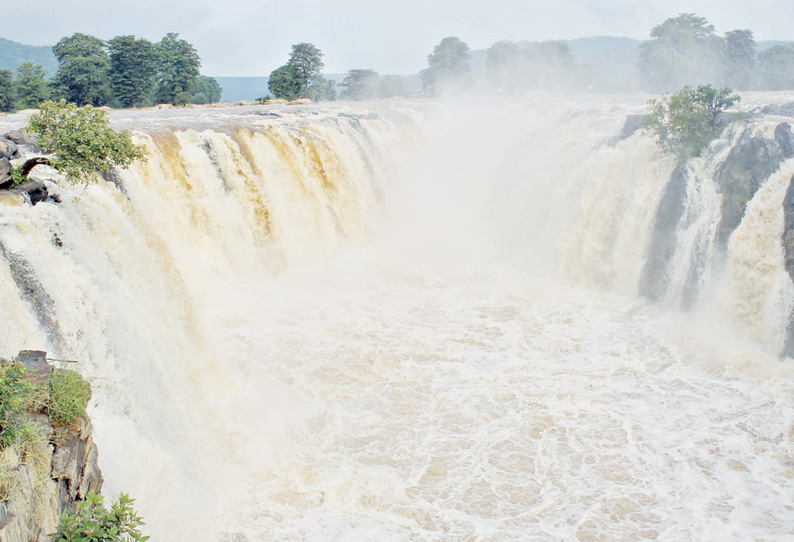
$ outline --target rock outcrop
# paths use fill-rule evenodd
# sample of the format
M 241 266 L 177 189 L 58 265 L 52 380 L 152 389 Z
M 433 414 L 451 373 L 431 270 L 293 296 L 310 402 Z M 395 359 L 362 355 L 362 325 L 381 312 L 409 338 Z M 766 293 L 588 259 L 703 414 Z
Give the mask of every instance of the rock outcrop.
M 16 464 L 11 469 L 9 499 L 0 503 L 0 542 L 48 542 L 57 528 L 61 516 L 66 510 L 71 510 L 91 492 L 100 493 L 103 480 L 98 464 L 98 451 L 93 439 L 90 421 L 85 415 L 71 428 L 54 428 L 44 414 L 30 414 L 32 421 L 48 437 L 33 450 L 26 452 L 24 457 L 20 457 L 13 446 L 1 451 L 5 464 Z M 27 366 L 32 380 L 40 384 L 47 381 L 51 369 L 44 360 L 46 352 L 21 353 L 18 359 Z

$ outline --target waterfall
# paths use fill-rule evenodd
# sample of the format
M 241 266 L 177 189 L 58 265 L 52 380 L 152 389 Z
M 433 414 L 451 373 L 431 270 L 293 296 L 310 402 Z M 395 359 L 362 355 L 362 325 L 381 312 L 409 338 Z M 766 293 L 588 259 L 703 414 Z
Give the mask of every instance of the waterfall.
M 532 533 L 541 539 L 713 539 L 767 535 L 781 540 L 794 529 L 790 502 L 793 419 L 791 365 L 777 361 L 789 338 L 794 288 L 785 266 L 783 202 L 794 174 L 794 159 L 782 155 L 742 204 L 737 225 L 727 225 L 725 195 L 741 146 L 775 141 L 785 117 L 751 116 L 732 125 L 701 157 L 679 165 L 643 130 L 624 132 L 626 117 L 644 112 L 643 97 L 562 99 L 538 95 L 530 102 L 389 102 L 359 106 L 249 107 L 113 112 L 114 125 L 131 129 L 149 157 L 107 180 L 85 186 L 57 185 L 63 204 L 26 205 L 0 198 L 0 351 L 7 358 L 23 348 L 46 348 L 54 358 L 73 360 L 93 384 L 92 417 L 108 492 L 131 492 L 154 537 L 163 540 L 510 540 Z M 0 128 L 24 121 L 9 115 Z

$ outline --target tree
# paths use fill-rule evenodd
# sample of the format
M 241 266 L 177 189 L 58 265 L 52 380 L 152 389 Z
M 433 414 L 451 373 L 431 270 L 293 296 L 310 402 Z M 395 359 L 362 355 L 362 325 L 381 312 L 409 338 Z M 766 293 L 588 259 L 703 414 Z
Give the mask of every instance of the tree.
M 794 44 L 787 44 L 774 46 L 761 53 L 758 58 L 758 70 L 761 83 L 761 88 L 765 90 L 794 90 Z
M 724 123 L 720 121 L 722 113 L 742 99 L 729 88 L 714 88 L 710 84 L 693 89 L 687 86 L 671 96 L 656 100 L 650 100 L 648 104 L 650 111 L 645 118 L 645 124 L 656 134 L 659 145 L 666 151 L 673 152 L 683 159 L 700 155 L 712 140 L 720 134 Z
M 191 92 L 191 103 L 198 104 L 216 103 L 216 102 L 220 101 L 222 94 L 222 89 L 217 80 L 211 77 L 200 75 L 196 80 Z
M 16 107 L 20 109 L 34 108 L 39 106 L 40 103 L 49 98 L 50 94 L 50 89 L 46 80 L 46 74 L 42 66 L 31 62 L 25 62 L 17 68 L 17 75 L 14 79 L 14 92 L 17 98 Z
M 293 74 L 288 65 L 284 65 L 271 72 L 268 83 L 268 87 L 271 93 L 277 98 L 292 100 L 299 97 L 300 89 L 299 83 L 293 78 Z
M 159 68 L 157 79 L 158 86 L 156 99 L 160 103 L 169 103 L 175 105 L 184 105 L 190 101 L 190 92 L 197 80 L 201 63 L 196 49 L 188 42 L 179 38 L 179 34 L 169 32 L 156 46 L 156 51 Z
M 748 89 L 751 85 L 756 56 L 755 49 L 755 44 L 752 31 L 746 30 L 736 30 L 730 31 L 725 34 L 725 40 L 727 63 L 726 82 L 732 86 L 741 89 Z
M 305 93 L 305 97 L 315 102 L 332 101 L 337 99 L 336 82 L 325 78 L 318 74 L 316 77 L 312 79 Z
M 348 71 L 341 84 L 343 97 L 352 100 L 364 100 L 377 98 L 379 94 L 379 88 L 380 76 L 376 71 L 369 69 L 356 69 Z
M 521 72 L 523 71 L 522 60 L 518 46 L 511 41 L 506 41 L 495 42 L 487 51 L 485 61 L 486 74 L 489 86 L 496 90 L 510 92 L 516 90 Z
M 121 493 L 118 501 L 111 504 L 110 511 L 105 508 L 103 495 L 91 492 L 85 496 L 85 500 L 80 502 L 75 510 L 68 510 L 61 516 L 57 531 L 50 539 L 54 542 L 145 542 L 151 537 L 143 535 L 139 528 L 145 524 L 142 517 L 138 516 L 133 507 L 135 499 L 130 498 L 128 494 Z
M 470 85 L 469 47 L 457 37 L 448 37 L 443 39 L 434 49 L 432 54 L 428 55 L 428 67 L 421 72 L 424 91 L 432 95 L 437 95 L 443 92 L 455 92 Z
M 57 94 L 79 106 L 86 105 L 100 106 L 108 104 L 112 98 L 110 86 L 109 71 L 110 63 L 106 43 L 101 39 L 81 33 L 76 33 L 69 37 L 63 38 L 52 48 L 60 64 L 53 82 Z
M 12 70 L 0 69 L 0 112 L 5 112 L 12 111 L 14 107 L 14 97 L 13 74 Z
M 137 39 L 131 35 L 114 37 L 108 43 L 110 54 L 110 76 L 113 93 L 118 104 L 122 107 L 133 107 L 145 102 L 150 101 L 157 71 L 157 53 L 154 45 L 146 39 Z
M 641 44 L 638 67 L 646 88 L 656 91 L 662 91 L 689 85 L 722 79 L 722 69 L 724 54 L 721 38 L 714 35 L 715 29 L 706 19 L 691 13 L 684 13 L 674 18 L 670 18 L 653 28 L 650 33 L 652 39 Z
M 335 99 L 335 90 L 322 78 L 320 71 L 324 66 L 322 59 L 323 54 L 317 47 L 310 43 L 300 43 L 292 46 L 288 63 L 271 72 L 268 88 L 276 97 L 290 100 L 309 97 L 309 89 L 311 85 L 317 87 L 312 94 L 325 96 L 330 94 L 329 90 L 333 90 Z
M 89 106 L 79 108 L 74 104 L 61 99 L 58 103 L 47 101 L 41 105 L 40 112 L 29 117 L 27 130 L 37 134 L 37 144 L 46 151 L 56 154 L 52 164 L 58 170 L 65 173 L 67 179 L 73 182 L 80 182 L 94 180 L 97 174 L 106 173 L 117 167 L 126 168 L 136 159 L 145 159 L 144 148 L 132 143 L 130 133 L 126 131 L 116 131 L 110 127 L 106 111 Z
M 387 75 L 381 78 L 379 89 L 379 96 L 382 98 L 388 98 L 400 96 L 406 96 L 407 94 L 403 77 L 398 75 Z

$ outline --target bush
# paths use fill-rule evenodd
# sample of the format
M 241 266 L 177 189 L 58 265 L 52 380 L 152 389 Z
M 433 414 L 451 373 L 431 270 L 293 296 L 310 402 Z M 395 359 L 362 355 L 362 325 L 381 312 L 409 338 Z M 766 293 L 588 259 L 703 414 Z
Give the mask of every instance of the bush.
M 14 361 L 0 360 L 0 448 L 4 448 L 15 443 L 18 435 L 27 420 L 26 412 L 32 405 L 34 401 L 35 391 L 34 385 L 25 379 L 26 370 L 22 364 Z
M 659 145 L 665 150 L 674 153 L 683 159 L 699 155 L 720 133 L 724 125 L 721 113 L 742 99 L 737 95 L 732 94 L 732 89 L 728 88 L 715 89 L 710 84 L 693 89 L 687 85 L 677 93 L 659 100 L 650 100 L 648 104 L 650 111 L 645 117 L 645 124 L 656 134 Z
M 47 101 L 41 104 L 39 113 L 30 116 L 27 130 L 38 135 L 37 144 L 45 150 L 56 154 L 52 166 L 64 173 L 69 181 L 76 182 L 95 180 L 97 174 L 107 173 L 116 167 L 126 168 L 136 159 L 146 159 L 143 147 L 133 144 L 129 131 L 116 131 L 110 127 L 106 111 L 89 106 L 79 107 L 64 100 L 57 102 Z
M 52 535 L 52 542 L 145 542 L 150 537 L 142 535 L 138 527 L 144 525 L 142 518 L 138 516 L 132 507 L 134 500 L 127 495 L 122 493 L 118 501 L 112 505 L 109 511 L 105 508 L 102 495 L 94 493 L 89 493 L 84 501 L 79 504 L 76 510 L 64 513 L 61 517 L 57 532 Z
M 91 395 L 91 388 L 89 383 L 85 381 L 79 373 L 64 369 L 52 369 L 49 380 L 49 396 L 46 403 L 48 416 L 53 426 L 69 427 L 76 423 L 84 414 Z

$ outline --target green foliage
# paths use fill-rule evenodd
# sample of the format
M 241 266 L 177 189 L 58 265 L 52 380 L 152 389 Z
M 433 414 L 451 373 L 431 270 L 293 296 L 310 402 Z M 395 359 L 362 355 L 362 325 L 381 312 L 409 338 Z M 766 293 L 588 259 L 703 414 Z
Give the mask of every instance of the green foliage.
M 222 93 L 222 89 L 217 80 L 211 77 L 200 75 L 196 80 L 192 89 L 191 102 L 195 104 L 200 104 L 215 103 L 221 100 Z
M 348 71 L 341 84 L 343 97 L 350 100 L 364 100 L 377 98 L 379 94 L 380 75 L 375 71 L 370 69 L 357 69 Z
M 272 98 L 268 93 L 268 95 L 257 97 L 255 100 L 258 104 L 263 105 L 268 105 Z
M 52 163 L 53 167 L 66 174 L 67 179 L 73 182 L 91 181 L 97 173 L 106 173 L 116 167 L 127 168 L 134 159 L 145 159 L 144 148 L 133 144 L 128 131 L 117 131 L 110 128 L 106 111 L 88 106 L 79 108 L 62 100 L 57 103 L 49 101 L 42 105 L 39 113 L 30 116 L 27 130 L 38 135 L 37 142 L 43 149 L 56 155 Z
M 130 35 L 114 37 L 108 43 L 110 55 L 110 73 L 111 87 L 116 101 L 120 107 L 132 107 L 151 101 L 151 95 L 154 88 L 158 62 L 158 54 L 154 44 L 144 39 L 138 39 Z
M 432 95 L 436 95 L 443 92 L 458 91 L 470 84 L 469 76 L 471 71 L 468 62 L 470 55 L 468 45 L 456 37 L 447 37 L 442 40 L 428 57 L 428 67 L 420 73 L 424 91 Z
M 756 59 L 755 44 L 752 31 L 746 29 L 744 30 L 736 30 L 730 31 L 725 34 L 725 44 L 727 61 L 726 70 L 726 80 L 729 85 L 735 88 L 744 89 L 749 89 L 752 82 Z
M 17 68 L 18 73 L 14 80 L 14 92 L 17 98 L 16 104 L 16 108 L 21 109 L 33 108 L 37 107 L 50 96 L 50 89 L 45 79 L 46 75 L 44 69 L 39 65 L 30 62 L 26 62 Z
M 14 97 L 13 74 L 12 70 L 0 69 L 0 112 L 5 112 L 12 111 L 14 107 Z
M 332 101 L 337 99 L 336 82 L 332 80 L 326 79 L 320 75 L 318 75 L 310 81 L 310 84 L 305 93 L 305 97 L 306 97 L 315 102 Z
M 794 90 L 794 44 L 788 44 L 784 45 L 776 45 L 763 52 L 758 55 L 758 69 L 761 82 L 761 88 L 768 90 Z
M 650 100 L 648 104 L 650 111 L 645 118 L 645 124 L 656 134 L 659 145 L 666 151 L 675 153 L 682 159 L 700 155 L 708 145 L 722 131 L 721 113 L 742 99 L 729 88 L 713 88 L 710 84 L 693 89 L 687 86 L 676 93 L 658 100 Z
M 156 101 L 160 103 L 169 103 L 175 105 L 184 105 L 191 101 L 191 91 L 194 87 L 199 76 L 199 69 L 201 64 L 199 56 L 195 48 L 185 40 L 179 38 L 179 34 L 169 32 L 156 46 L 156 50 L 158 66 L 157 83 L 158 87 Z
M 336 93 L 334 87 L 319 74 L 324 65 L 322 59 L 323 54 L 317 47 L 310 43 L 300 43 L 292 46 L 288 63 L 271 72 L 268 87 L 271 93 L 277 97 L 292 100 L 299 98 L 310 98 L 309 87 L 314 87 L 312 93 L 316 98 L 325 99 L 335 99 Z M 329 98 L 331 91 L 333 91 L 333 98 Z
M 26 421 L 26 411 L 31 407 L 35 393 L 34 386 L 25 378 L 26 370 L 22 364 L 14 361 L 0 360 L 0 449 L 15 443 Z
M 56 93 L 68 101 L 75 103 L 79 106 L 88 105 L 101 106 L 110 103 L 112 97 L 110 87 L 109 70 L 110 62 L 106 44 L 102 39 L 80 33 L 76 33 L 69 37 L 63 38 L 53 47 L 53 51 L 58 59 L 60 64 L 56 75 L 52 83 Z
M 722 68 L 724 61 L 724 47 L 721 39 L 714 34 L 715 29 L 706 19 L 691 13 L 683 13 L 674 18 L 670 18 L 653 28 L 650 33 L 652 39 L 643 43 L 640 47 L 639 71 L 645 87 L 652 90 L 662 91 L 680 87 L 684 85 L 716 80 L 722 80 Z
M 67 512 L 62 515 L 56 532 L 52 537 L 52 542 L 144 542 L 150 538 L 141 534 L 139 527 L 145 524 L 141 517 L 133 509 L 134 500 L 127 495 L 122 493 L 118 501 L 112 504 L 110 510 L 105 509 L 103 496 L 95 493 L 89 493 L 84 501 L 78 504 L 77 510 Z
M 16 187 L 27 182 L 28 180 L 26 176 L 22 172 L 23 166 L 21 165 L 17 167 L 12 167 L 10 173 L 13 180 L 12 187 Z
M 48 398 L 46 404 L 48 416 L 53 426 L 71 427 L 84 415 L 88 402 L 91 397 L 91 388 L 89 383 L 83 379 L 79 373 L 64 369 L 54 369 L 50 374 L 48 386 Z

